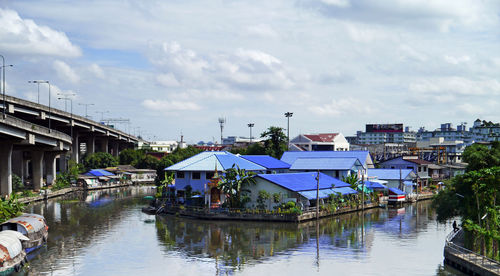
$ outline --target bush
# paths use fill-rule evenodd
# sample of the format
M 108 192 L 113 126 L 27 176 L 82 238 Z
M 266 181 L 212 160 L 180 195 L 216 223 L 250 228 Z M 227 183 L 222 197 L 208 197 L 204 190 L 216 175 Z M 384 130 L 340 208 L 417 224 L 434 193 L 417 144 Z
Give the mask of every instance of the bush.
M 24 185 L 24 184 L 21 178 L 15 174 L 12 174 L 12 187 L 13 191 L 17 192 L 23 190 L 25 188 Z
M 85 166 L 86 170 L 96 169 L 99 168 L 114 167 L 118 165 L 118 161 L 110 154 L 105 152 L 96 152 L 98 153 L 91 154 L 85 157 L 83 161 L 83 165 Z

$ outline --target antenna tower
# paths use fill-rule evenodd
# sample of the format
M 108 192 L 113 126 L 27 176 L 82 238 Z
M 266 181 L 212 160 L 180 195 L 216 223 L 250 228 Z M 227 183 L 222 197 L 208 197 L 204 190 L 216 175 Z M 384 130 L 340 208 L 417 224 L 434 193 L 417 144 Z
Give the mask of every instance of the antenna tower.
M 223 129 L 226 122 L 226 119 L 222 117 L 219 117 L 218 119 L 219 125 L 220 123 L 221 137 L 220 144 L 222 144 L 223 138 Z

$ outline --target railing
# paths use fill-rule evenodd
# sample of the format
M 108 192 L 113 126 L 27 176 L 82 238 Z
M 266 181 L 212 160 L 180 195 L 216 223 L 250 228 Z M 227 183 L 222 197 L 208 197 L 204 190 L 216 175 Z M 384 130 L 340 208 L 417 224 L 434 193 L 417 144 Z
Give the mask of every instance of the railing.
M 467 261 L 468 262 L 473 264 L 486 270 L 500 274 L 500 262 L 494 260 L 463 247 L 454 243 L 453 240 L 459 235 L 463 235 L 462 228 L 458 231 L 453 231 L 447 235 L 445 243 L 445 249 L 450 251 L 458 257 Z

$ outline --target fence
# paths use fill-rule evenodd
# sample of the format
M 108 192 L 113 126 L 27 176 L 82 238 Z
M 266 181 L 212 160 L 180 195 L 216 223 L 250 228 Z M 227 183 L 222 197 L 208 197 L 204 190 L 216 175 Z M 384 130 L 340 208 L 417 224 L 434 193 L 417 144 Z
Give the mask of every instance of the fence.
M 488 272 L 493 273 L 500 275 L 500 262 L 494 260 L 470 250 L 463 247 L 459 245 L 454 242 L 455 239 L 462 239 L 464 234 L 462 228 L 458 231 L 453 231 L 447 235 L 445 243 L 445 253 L 447 252 L 462 260 L 474 265 L 479 268 Z

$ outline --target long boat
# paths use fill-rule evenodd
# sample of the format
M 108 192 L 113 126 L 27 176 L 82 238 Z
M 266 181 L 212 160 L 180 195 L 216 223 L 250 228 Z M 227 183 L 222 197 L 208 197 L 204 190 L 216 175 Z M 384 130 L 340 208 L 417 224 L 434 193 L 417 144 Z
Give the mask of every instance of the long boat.
M 16 231 L 9 230 L 5 230 L 0 232 L 0 275 L 9 275 L 14 272 L 17 272 L 21 269 L 25 262 L 26 253 L 24 249 L 23 251 L 22 241 L 28 241 L 29 239 L 20 233 Z
M 0 225 L 1 234 L 5 230 L 10 230 L 17 231 L 25 236 L 30 240 L 23 240 L 22 243 L 23 249 L 28 253 L 29 253 L 44 245 L 47 240 L 48 236 L 48 227 L 46 222 L 43 216 L 36 214 L 24 214 L 20 216 L 10 219 Z

